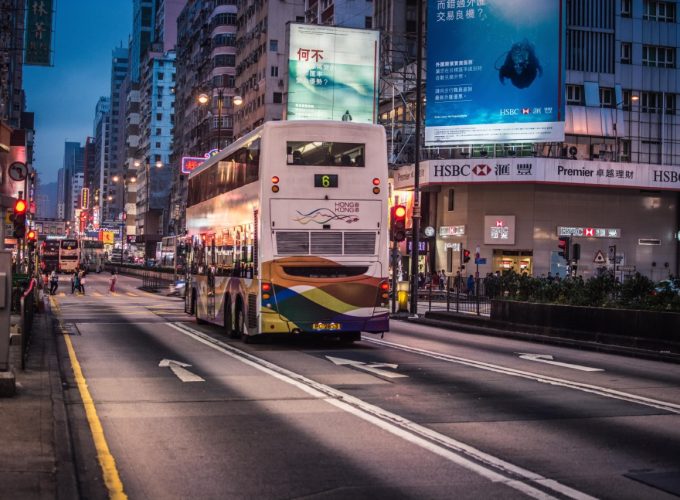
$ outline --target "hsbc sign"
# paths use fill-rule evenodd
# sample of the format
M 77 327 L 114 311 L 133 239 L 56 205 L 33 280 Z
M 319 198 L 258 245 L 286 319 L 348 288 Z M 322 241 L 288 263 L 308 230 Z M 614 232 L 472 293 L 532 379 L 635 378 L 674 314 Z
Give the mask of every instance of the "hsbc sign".
M 621 228 L 608 228 L 586 227 L 573 227 L 557 226 L 557 233 L 558 237 L 564 236 L 590 238 L 621 238 Z

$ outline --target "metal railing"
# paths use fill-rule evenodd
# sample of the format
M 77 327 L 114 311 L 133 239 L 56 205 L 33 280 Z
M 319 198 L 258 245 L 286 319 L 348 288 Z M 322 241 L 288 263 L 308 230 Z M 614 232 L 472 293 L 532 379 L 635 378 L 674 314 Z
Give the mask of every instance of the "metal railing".
M 465 277 L 449 276 L 444 280 L 433 280 L 418 289 L 419 311 L 441 311 L 489 316 L 491 308 L 491 299 L 498 295 L 495 287 L 484 278 L 479 278 L 468 281 Z

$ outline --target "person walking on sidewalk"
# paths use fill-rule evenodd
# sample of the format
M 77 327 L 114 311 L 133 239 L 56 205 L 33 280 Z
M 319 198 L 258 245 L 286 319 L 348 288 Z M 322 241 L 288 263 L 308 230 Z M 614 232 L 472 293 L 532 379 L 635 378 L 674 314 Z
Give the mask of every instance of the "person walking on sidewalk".
M 58 288 L 58 276 L 56 272 L 56 270 L 52 270 L 51 274 L 50 275 L 50 295 L 55 295 Z
M 79 278 L 80 291 L 84 296 L 85 292 L 85 270 L 81 269 L 78 274 Z
M 115 292 L 116 278 L 115 271 L 112 271 L 111 273 L 110 284 L 110 292 Z
M 80 291 L 79 277 L 78 272 L 79 271 L 75 270 L 71 278 L 72 290 L 72 295 L 76 290 Z

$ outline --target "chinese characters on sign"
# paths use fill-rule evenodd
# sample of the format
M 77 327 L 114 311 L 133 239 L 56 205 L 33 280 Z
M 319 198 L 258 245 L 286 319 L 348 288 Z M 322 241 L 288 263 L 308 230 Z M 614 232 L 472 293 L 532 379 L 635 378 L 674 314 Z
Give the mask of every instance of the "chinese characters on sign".
M 289 74 L 286 113 L 286 120 L 336 120 L 370 123 L 376 122 L 377 84 L 378 79 L 377 66 L 379 58 L 379 31 L 323 26 L 290 24 L 290 47 L 288 55 Z
M 25 51 L 25 65 L 34 65 L 47 66 L 51 65 L 52 20 L 53 14 L 53 0 L 29 0 L 27 7 Z
M 492 216 L 484 216 L 484 243 L 491 245 L 515 245 L 515 216 Z
M 561 0 L 428 0 L 427 73 L 433 77 L 427 87 L 426 146 L 443 146 L 457 144 L 511 142 L 548 142 L 564 140 L 564 117 L 565 31 L 563 24 L 566 2 Z
M 557 226 L 557 233 L 558 237 L 565 236 L 591 238 L 621 238 L 621 229 L 617 228 L 605 228 L 583 227 L 575 227 Z

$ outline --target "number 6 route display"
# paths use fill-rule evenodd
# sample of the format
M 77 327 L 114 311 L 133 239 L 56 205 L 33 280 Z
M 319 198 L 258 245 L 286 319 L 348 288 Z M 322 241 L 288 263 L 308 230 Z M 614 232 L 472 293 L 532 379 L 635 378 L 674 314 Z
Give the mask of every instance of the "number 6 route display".
M 428 13 L 427 109 L 425 138 L 427 146 L 440 146 L 456 144 L 518 142 L 547 142 L 564 140 L 564 95 L 565 57 L 564 0 L 429 0 Z

